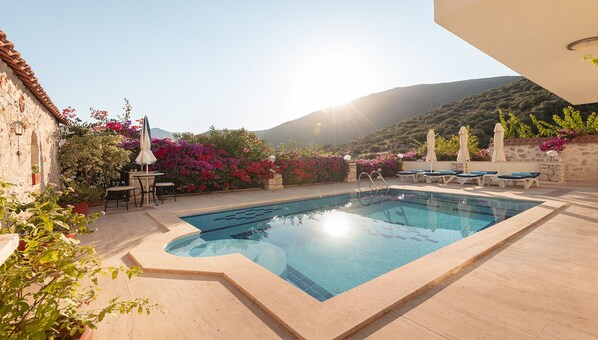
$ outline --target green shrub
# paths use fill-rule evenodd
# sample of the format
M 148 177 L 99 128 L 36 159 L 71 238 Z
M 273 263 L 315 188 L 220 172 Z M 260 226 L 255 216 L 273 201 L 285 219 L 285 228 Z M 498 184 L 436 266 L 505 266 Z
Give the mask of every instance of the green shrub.
M 99 275 L 109 274 L 114 280 L 121 273 L 126 274 L 129 278 L 140 274 L 140 268 L 101 268 L 101 262 L 92 247 L 80 246 L 77 240 L 65 237 L 65 233 L 69 233 L 74 230 L 81 232 L 92 232 L 86 227 L 97 218 L 98 214 L 87 217 L 72 213 L 71 208 L 63 209 L 57 203 L 60 193 L 52 189 L 30 197 L 31 202 L 21 202 L 6 193 L 7 184 L 0 181 L 0 233 L 19 233 L 21 244 L 18 250 L 12 253 L 0 267 L 0 339 L 66 339 L 77 338 L 83 331 L 85 326 L 93 328 L 109 313 L 149 312 L 152 306 L 146 298 L 138 298 L 126 300 L 112 299 L 103 308 L 81 311 L 81 307 L 95 300 L 99 289 L 98 280 Z
M 225 150 L 228 156 L 240 158 L 247 158 L 252 161 L 260 161 L 265 159 L 272 153 L 272 149 L 267 145 L 265 141 L 261 139 L 254 133 L 244 129 L 232 130 L 225 129 L 221 130 L 217 130 L 214 126 L 210 126 L 210 131 L 204 134 L 196 135 L 189 133 L 183 133 L 175 135 L 179 138 L 183 139 L 188 143 L 194 144 L 211 145 L 216 149 Z
M 65 140 L 59 151 L 59 162 L 61 166 L 63 175 L 67 178 L 77 179 L 76 181 L 90 187 L 94 186 L 100 188 L 110 180 L 119 178 L 119 171 L 130 162 L 130 152 L 121 146 L 122 136 L 107 134 L 96 134 L 89 133 L 82 135 L 74 135 Z

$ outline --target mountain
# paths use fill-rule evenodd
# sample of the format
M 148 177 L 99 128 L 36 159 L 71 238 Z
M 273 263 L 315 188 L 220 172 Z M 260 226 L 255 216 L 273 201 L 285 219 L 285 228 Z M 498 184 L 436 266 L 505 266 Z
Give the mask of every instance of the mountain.
M 172 133 L 168 131 L 158 128 L 151 128 L 151 137 L 153 138 L 157 138 L 161 139 L 165 138 L 169 138 L 174 140 L 174 137 Z
M 525 78 L 515 82 L 437 107 L 422 114 L 384 128 L 367 135 L 356 138 L 348 143 L 331 148 L 331 150 L 356 155 L 372 152 L 386 151 L 403 152 L 413 149 L 413 141 L 424 142 L 429 129 L 434 129 L 435 133 L 445 137 L 457 134 L 460 126 L 470 125 L 470 133 L 479 137 L 480 147 L 487 147 L 490 139 L 493 135 L 494 126 L 499 120 L 498 110 L 502 110 L 505 114 L 511 112 L 528 125 L 532 125 L 529 115 L 534 114 L 537 118 L 552 123 L 552 116 L 556 114 L 562 114 L 562 109 L 572 105 L 566 101 Z M 598 112 L 598 103 L 574 106 L 581 111 L 584 118 L 592 112 Z
M 356 137 L 365 135 L 423 113 L 436 107 L 522 79 L 516 76 L 499 77 L 468 80 L 435 84 L 424 84 L 406 87 L 400 87 L 359 98 L 342 105 L 314 112 L 295 120 L 287 122 L 267 130 L 255 131 L 259 136 L 271 144 L 276 145 L 292 141 L 304 143 L 312 143 L 330 145 L 345 143 Z

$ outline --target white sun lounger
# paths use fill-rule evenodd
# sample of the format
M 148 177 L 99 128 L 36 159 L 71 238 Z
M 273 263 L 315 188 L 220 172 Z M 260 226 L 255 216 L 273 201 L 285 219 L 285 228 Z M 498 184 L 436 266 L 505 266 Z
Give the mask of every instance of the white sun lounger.
M 510 175 L 502 175 L 498 176 L 499 187 L 504 188 L 508 185 L 514 185 L 517 183 L 522 183 L 523 187 L 527 190 L 534 184 L 536 184 L 536 187 L 539 187 L 539 178 L 540 173 L 533 172 L 531 173 L 519 172 L 515 172 Z
M 426 183 L 430 183 L 435 179 L 441 180 L 445 185 L 449 183 L 454 179 L 456 178 L 456 172 L 450 171 L 441 171 L 437 172 L 433 172 L 425 173 L 424 176 Z
M 412 179 L 415 184 L 421 180 L 423 180 L 425 171 L 415 170 L 412 171 L 404 171 L 397 173 L 397 178 L 398 176 L 399 181 L 404 181 L 410 179 Z

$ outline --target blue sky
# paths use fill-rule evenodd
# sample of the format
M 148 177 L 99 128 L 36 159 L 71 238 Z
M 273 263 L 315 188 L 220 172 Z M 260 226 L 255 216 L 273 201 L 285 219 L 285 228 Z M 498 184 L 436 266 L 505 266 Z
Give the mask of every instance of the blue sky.
M 134 108 L 134 119 L 147 114 L 153 127 L 174 131 L 204 132 L 212 125 L 222 128 L 266 129 L 309 113 L 350 99 L 400 86 L 516 74 L 433 22 L 433 0 L 317 1 L 83 1 L 23 1 L 4 3 L 0 15 L 0 27 L 31 66 L 56 105 L 61 109 L 71 104 L 84 117 L 88 117 L 88 108 L 106 109 L 113 115 L 122 112 L 123 98 L 127 96 Z

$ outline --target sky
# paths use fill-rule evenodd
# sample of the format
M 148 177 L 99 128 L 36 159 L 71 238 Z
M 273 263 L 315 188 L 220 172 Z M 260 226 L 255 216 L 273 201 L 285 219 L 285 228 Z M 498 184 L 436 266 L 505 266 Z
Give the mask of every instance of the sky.
M 133 107 L 133 119 L 147 115 L 152 126 L 175 132 L 203 132 L 213 125 L 218 128 L 261 130 L 349 100 L 396 87 L 517 74 L 434 23 L 433 0 L 418 0 L 236 1 L 63 0 L 47 1 L 19 0 L 3 4 L 0 13 L 0 27 L 35 72 L 45 90 L 60 109 L 70 106 L 75 107 L 82 118 L 88 118 L 89 108 L 108 110 L 112 116 L 121 114 L 125 96 Z

